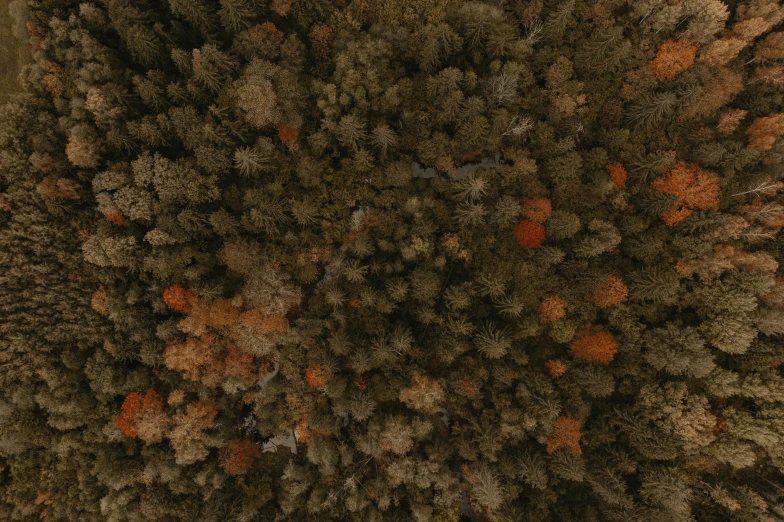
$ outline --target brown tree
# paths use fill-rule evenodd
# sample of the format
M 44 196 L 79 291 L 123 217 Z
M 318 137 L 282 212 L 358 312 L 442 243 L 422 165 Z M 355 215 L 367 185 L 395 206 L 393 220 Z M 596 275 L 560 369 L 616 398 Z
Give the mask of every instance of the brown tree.
M 749 136 L 749 148 L 759 152 L 770 150 L 773 146 L 778 136 L 784 135 L 784 113 L 780 113 L 769 116 L 757 118 L 746 131 Z
M 572 455 L 581 455 L 582 451 L 579 442 L 582 436 L 580 429 L 581 422 L 568 416 L 558 416 L 548 437 L 546 451 L 550 454 L 561 448 L 565 448 L 569 450 Z
M 593 296 L 594 303 L 599 307 L 606 308 L 626 301 L 628 294 L 628 289 L 622 278 L 617 273 L 612 273 L 607 276 L 604 283 L 595 289 Z
M 98 166 L 100 158 L 98 147 L 93 141 L 76 136 L 71 136 L 66 147 L 66 154 L 70 162 L 76 167 L 89 168 L 94 168 Z
M 613 335 L 596 326 L 586 329 L 571 342 L 571 353 L 579 359 L 591 362 L 596 362 L 608 364 L 613 360 L 619 346 Z
M 666 175 L 653 181 L 650 186 L 650 190 L 663 192 L 678 197 L 677 202 L 673 208 L 664 212 L 662 218 L 666 224 L 671 226 L 681 221 L 690 215 L 696 209 L 714 209 L 718 208 L 720 190 L 718 177 L 694 164 L 688 164 L 681 162 L 675 165 Z
M 433 413 L 437 410 L 439 404 L 444 398 L 444 392 L 442 387 L 436 382 L 424 376 L 417 374 L 413 374 L 411 386 L 400 391 L 399 397 L 400 401 L 405 403 L 410 407 L 417 410 Z
M 651 69 L 659 80 L 664 81 L 669 81 L 675 78 L 677 74 L 684 70 L 689 69 L 694 63 L 699 44 L 689 38 L 682 38 L 676 41 L 666 40 L 660 44 L 656 57 L 648 64 Z
M 546 324 L 553 323 L 564 317 L 567 304 L 567 301 L 555 294 L 549 294 L 544 296 L 538 309 L 539 316 L 542 323 Z

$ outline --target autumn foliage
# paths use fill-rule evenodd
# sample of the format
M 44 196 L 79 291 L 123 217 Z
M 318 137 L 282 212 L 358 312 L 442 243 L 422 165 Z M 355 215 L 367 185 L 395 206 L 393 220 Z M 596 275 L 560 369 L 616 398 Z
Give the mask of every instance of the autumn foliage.
M 315 364 L 307 367 L 305 373 L 305 378 L 311 388 L 317 388 L 325 386 L 330 381 L 330 377 L 320 364 Z
M 627 172 L 621 163 L 617 162 L 616 163 L 610 164 L 605 167 L 613 183 L 613 189 L 617 191 L 625 187 L 627 179 Z
M 270 5 L 270 9 L 276 13 L 281 16 L 286 16 L 290 12 L 292 4 L 292 0 L 272 0 Z
M 682 71 L 689 68 L 694 64 L 695 58 L 699 45 L 689 38 L 683 38 L 676 41 L 670 40 L 664 41 L 659 47 L 656 57 L 648 65 L 660 81 L 668 81 L 674 79 L 677 74 Z
M 751 124 L 747 130 L 749 137 L 749 148 L 759 152 L 770 150 L 773 146 L 777 137 L 784 134 L 784 113 L 780 113 L 774 115 L 758 118 Z
M 290 127 L 284 124 L 279 127 L 278 131 L 278 135 L 282 143 L 287 144 L 296 140 L 298 136 L 296 129 Z
M 316 435 L 324 435 L 323 432 L 316 428 L 311 429 L 308 425 L 307 416 L 303 416 L 302 418 L 297 421 L 294 431 L 296 437 L 299 442 L 306 443 L 313 439 Z
M 104 286 L 100 286 L 99 288 L 94 291 L 91 297 L 91 308 L 99 314 L 105 317 L 109 315 L 110 311 L 109 303 L 109 299 Z
M 593 296 L 593 300 L 596 305 L 600 307 L 605 308 L 624 302 L 628 296 L 628 289 L 622 278 L 616 274 L 609 274 L 606 278 L 604 283 L 595 289 Z
M 162 397 L 152 389 L 148 389 L 144 396 L 137 392 L 133 392 L 126 397 L 121 408 L 121 413 L 117 420 L 117 427 L 127 436 L 133 438 L 139 437 L 147 442 L 160 442 L 169 424 L 170 420 L 162 408 Z
M 650 186 L 650 190 L 663 192 L 678 197 L 677 202 L 673 208 L 664 212 L 661 217 L 667 225 L 671 226 L 684 220 L 696 209 L 718 209 L 720 189 L 718 177 L 694 164 L 679 162 L 666 175 L 653 181 Z
M 43 76 L 42 81 L 43 86 L 48 90 L 53 97 L 60 97 L 62 93 L 62 85 L 58 77 L 54 74 L 47 73 Z
M 334 32 L 328 25 L 322 24 L 315 24 L 311 29 L 309 35 L 312 44 L 319 55 L 324 58 L 328 57 L 330 47 L 334 38 Z
M 121 408 L 121 413 L 117 420 L 117 427 L 127 436 L 133 438 L 137 437 L 138 433 L 135 426 L 136 422 L 136 416 L 141 407 L 142 401 L 142 396 L 137 392 L 133 392 L 126 397 Z
M 557 295 L 553 294 L 549 294 L 544 296 L 539 306 L 538 311 L 541 322 L 546 324 L 553 323 L 557 321 L 565 316 L 566 301 Z
M 479 385 L 474 381 L 468 378 L 465 378 L 460 381 L 461 393 L 468 397 L 475 397 L 479 390 Z
M 103 215 L 107 221 L 117 226 L 125 226 L 127 223 L 124 218 L 121 212 L 108 212 Z
M 552 378 L 555 379 L 563 375 L 567 370 L 567 365 L 562 361 L 557 359 L 555 360 L 550 360 L 546 361 L 545 366 L 548 370 Z
M 524 248 L 533 249 L 540 248 L 545 238 L 545 227 L 541 224 L 531 220 L 524 220 L 515 226 L 513 233 L 515 239 L 520 246 Z
M 728 135 L 733 133 L 743 119 L 744 119 L 748 111 L 741 109 L 732 109 L 722 114 L 717 125 L 717 131 L 723 135 Z
M 618 350 L 619 345 L 613 336 L 609 333 L 597 327 L 593 327 L 585 330 L 571 342 L 571 353 L 576 357 L 585 361 L 609 364 L 613 359 Z
M 77 191 L 81 188 L 79 184 L 68 179 L 64 178 L 55 179 L 53 176 L 47 176 L 37 185 L 36 189 L 43 200 L 55 200 L 59 199 L 68 200 L 78 200 L 80 197 Z
M 208 299 L 202 298 L 194 291 L 185 289 L 179 285 L 173 285 L 164 291 L 163 298 L 167 306 L 187 314 L 177 325 L 178 330 L 189 335 L 184 339 L 174 339 L 169 341 L 164 352 L 164 358 L 168 368 L 182 372 L 187 379 L 198 381 L 210 387 L 215 387 L 233 378 L 240 379 L 234 383 L 240 386 L 243 379 L 248 386 L 261 370 L 259 360 L 271 349 L 278 335 L 287 329 L 289 323 L 284 315 L 271 313 L 263 308 L 253 308 L 242 311 L 242 298 L 228 299 L 224 298 Z
M 551 432 L 547 440 L 547 445 L 546 450 L 549 455 L 557 450 L 563 448 L 569 449 L 572 455 L 578 455 L 582 454 L 579 442 L 582 436 L 580 429 L 580 422 L 567 416 L 559 416 L 556 420 Z
M 163 291 L 163 298 L 165 303 L 168 307 L 181 312 L 187 312 L 192 301 L 196 298 L 196 294 L 194 291 L 186 290 L 178 284 L 176 284 Z
M 220 450 L 219 457 L 219 463 L 222 469 L 229 475 L 243 475 L 247 473 L 252 466 L 253 460 L 257 453 L 258 448 L 252 440 L 245 438 L 230 441 Z
M 552 212 L 551 202 L 548 198 L 525 198 L 522 203 L 523 214 L 524 214 L 526 218 L 536 223 L 543 224 L 550 216 Z

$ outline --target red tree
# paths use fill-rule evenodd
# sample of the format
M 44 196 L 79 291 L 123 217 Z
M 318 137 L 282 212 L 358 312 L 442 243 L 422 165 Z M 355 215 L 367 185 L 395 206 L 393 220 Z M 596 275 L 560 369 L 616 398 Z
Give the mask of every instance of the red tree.
M 311 388 L 318 388 L 324 386 L 330 381 L 330 377 L 319 364 L 307 366 L 305 373 L 305 378 Z
M 582 452 L 579 444 L 582 434 L 580 430 L 580 422 L 567 416 L 559 416 L 556 421 L 548 438 L 546 451 L 550 454 L 561 448 L 568 448 L 572 455 L 580 455 Z
M 194 291 L 185 290 L 182 286 L 176 284 L 164 290 L 163 297 L 165 304 L 170 308 L 183 312 L 187 312 L 192 302 L 197 297 Z
M 256 445 L 250 439 L 244 438 L 230 441 L 220 450 L 219 459 L 219 463 L 222 469 L 229 475 L 245 475 L 250 469 L 258 449 Z
M 612 164 L 607 165 L 606 168 L 611 178 L 613 183 L 613 187 L 616 191 L 624 188 L 627 180 L 627 172 L 621 163 L 617 162 Z
M 555 379 L 563 375 L 567 370 L 567 365 L 557 358 L 556 360 L 550 360 L 546 361 L 545 365 L 549 372 L 552 378 Z
M 133 392 L 127 396 L 121 408 L 121 413 L 117 421 L 118 428 L 127 436 L 133 438 L 139 437 L 146 442 L 160 442 L 170 422 L 169 418 L 162 410 L 162 397 L 152 389 L 148 389 L 143 396 L 137 392 Z
M 545 237 L 545 228 L 542 224 L 529 220 L 524 220 L 514 227 L 513 235 L 515 239 L 521 247 L 532 249 L 540 248 Z
M 278 130 L 278 134 L 280 139 L 282 143 L 287 144 L 296 141 L 298 134 L 296 129 L 289 127 L 283 123 Z
M 587 329 L 580 335 L 571 342 L 571 353 L 578 358 L 587 361 L 608 364 L 613 360 L 619 346 L 617 342 L 611 334 L 602 330 L 597 327 Z

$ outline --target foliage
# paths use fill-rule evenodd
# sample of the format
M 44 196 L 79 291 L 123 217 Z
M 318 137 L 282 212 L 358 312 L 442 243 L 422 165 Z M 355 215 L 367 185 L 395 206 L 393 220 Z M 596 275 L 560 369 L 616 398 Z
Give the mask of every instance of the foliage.
M 576 357 L 583 360 L 591 362 L 599 362 L 605 364 L 609 364 L 613 359 L 618 350 L 619 345 L 612 335 L 598 327 L 593 327 L 585 330 L 578 335 L 571 343 L 571 353 Z
M 545 229 L 542 224 L 531 220 L 523 220 L 515 226 L 513 233 L 516 241 L 522 248 L 533 249 L 540 248 L 545 238 Z
M 719 190 L 718 177 L 694 164 L 678 163 L 667 174 L 651 183 L 650 189 L 670 194 L 678 198 L 675 206 L 662 214 L 662 218 L 667 225 L 671 226 L 684 220 L 696 209 L 714 209 L 718 207 L 719 201 Z
M 674 79 L 678 73 L 689 68 L 694 64 L 695 58 L 699 45 L 689 38 L 683 38 L 677 41 L 668 40 L 661 43 L 656 56 L 649 64 L 657 78 L 662 81 L 669 81 Z
M 483 1 L 451 0 L 13 1 L 29 63 L 18 80 L 24 91 L 0 109 L 0 468 L 0 520 L 258 520 L 415 521 L 774 520 L 782 514 L 784 466 L 784 368 L 783 181 L 784 9 L 773 0 Z

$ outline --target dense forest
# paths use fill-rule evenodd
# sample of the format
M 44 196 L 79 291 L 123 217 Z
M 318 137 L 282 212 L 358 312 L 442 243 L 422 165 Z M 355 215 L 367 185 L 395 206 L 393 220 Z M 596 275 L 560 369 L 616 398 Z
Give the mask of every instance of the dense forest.
M 0 111 L 0 520 L 61 521 L 722 522 L 784 522 L 784 134 L 784 7 L 771 0 L 31 0 L 13 2 L 16 27 L 25 26 L 31 62 L 19 74 L 20 91 Z

